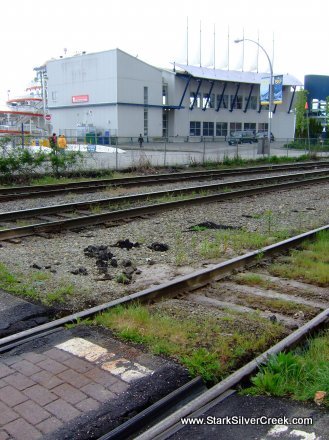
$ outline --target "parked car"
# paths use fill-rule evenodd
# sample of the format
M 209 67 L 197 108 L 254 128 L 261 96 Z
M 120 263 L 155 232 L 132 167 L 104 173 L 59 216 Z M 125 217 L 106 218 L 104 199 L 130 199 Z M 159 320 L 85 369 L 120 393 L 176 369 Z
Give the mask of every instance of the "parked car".
M 256 138 L 256 140 L 263 138 L 267 138 L 268 136 L 268 132 L 266 131 L 261 131 L 257 132 L 255 136 Z M 274 142 L 275 139 L 273 134 L 271 131 L 271 142 Z
M 253 131 L 250 131 L 246 130 L 244 131 L 239 131 L 231 132 L 230 136 L 227 139 L 229 145 L 235 145 L 245 143 L 250 143 L 257 142 L 257 140 Z

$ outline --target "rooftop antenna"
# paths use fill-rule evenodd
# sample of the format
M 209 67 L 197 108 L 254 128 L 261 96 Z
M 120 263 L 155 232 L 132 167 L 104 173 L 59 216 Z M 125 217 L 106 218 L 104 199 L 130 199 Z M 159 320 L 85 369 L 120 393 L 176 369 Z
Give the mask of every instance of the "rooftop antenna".
M 272 42 L 272 69 L 273 67 L 274 61 L 275 45 L 274 37 L 274 33 L 273 31 Z
M 189 64 L 188 55 L 188 45 L 189 41 L 188 36 L 189 29 L 188 22 L 188 16 L 187 18 L 187 46 L 186 61 L 187 65 Z
M 202 48 L 201 43 L 202 45 L 202 39 L 201 34 L 202 36 L 201 23 L 201 19 L 200 22 L 200 68 L 202 65 L 202 61 L 201 54 Z
M 257 67 L 257 74 L 259 71 L 259 48 L 260 50 L 259 41 L 259 30 L 258 28 L 257 35 L 257 59 L 256 63 Z
M 214 50 L 213 55 L 214 67 L 214 71 L 216 67 L 215 59 L 215 55 L 216 51 L 215 52 L 216 44 L 216 34 L 215 23 L 214 26 Z
M 228 55 L 227 70 L 230 70 L 230 38 L 229 25 L 228 28 L 228 38 L 227 36 L 228 40 Z
M 242 59 L 242 73 L 244 70 L 244 63 L 245 47 L 245 40 L 244 27 L 243 30 L 243 44 Z

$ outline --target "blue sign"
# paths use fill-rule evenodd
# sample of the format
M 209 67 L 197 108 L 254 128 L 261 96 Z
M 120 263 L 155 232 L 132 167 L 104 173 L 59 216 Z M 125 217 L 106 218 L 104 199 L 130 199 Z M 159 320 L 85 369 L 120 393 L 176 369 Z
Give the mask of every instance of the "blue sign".
M 96 145 L 87 145 L 87 151 L 90 152 L 96 152 Z
M 269 105 L 269 87 L 270 77 L 263 77 L 261 78 L 260 91 L 260 97 L 261 105 Z
M 283 101 L 282 94 L 282 89 L 283 79 L 283 75 L 279 75 L 274 77 L 273 94 L 273 100 L 274 104 L 282 104 L 282 99 Z

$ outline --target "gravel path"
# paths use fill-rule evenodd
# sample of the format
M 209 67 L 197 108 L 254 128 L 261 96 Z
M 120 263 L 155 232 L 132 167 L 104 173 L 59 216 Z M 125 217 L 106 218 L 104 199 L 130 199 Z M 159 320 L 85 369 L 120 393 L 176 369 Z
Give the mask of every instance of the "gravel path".
M 291 235 L 301 231 L 327 224 L 329 219 L 329 183 L 296 189 L 292 189 L 227 201 L 177 209 L 172 211 L 130 221 L 114 227 L 95 226 L 78 232 L 71 231 L 48 238 L 35 236 L 22 239 L 18 244 L 4 242 L 0 249 L 1 261 L 24 282 L 32 283 L 44 297 L 51 292 L 69 292 L 61 307 L 74 310 L 111 300 L 154 284 L 158 284 L 175 276 L 187 273 L 206 265 L 226 259 L 247 250 L 242 244 L 238 249 L 233 246 L 230 238 L 224 243 L 221 254 L 212 259 L 201 251 L 215 241 L 218 231 L 210 229 L 206 230 L 190 231 L 190 227 L 206 221 L 229 227 L 239 227 L 247 231 L 262 232 L 271 236 L 277 230 L 289 231 Z M 107 251 L 113 254 L 108 263 L 108 269 L 96 264 L 97 258 L 85 256 L 84 250 L 89 246 L 103 246 L 108 246 Z M 123 239 L 140 245 L 129 250 L 111 246 Z M 154 242 L 168 244 L 169 250 L 161 252 L 148 248 Z M 129 284 L 118 282 L 130 277 L 132 278 Z M 115 266 L 115 259 L 118 267 L 112 267 L 111 261 Z M 122 277 L 122 271 L 127 274 Z

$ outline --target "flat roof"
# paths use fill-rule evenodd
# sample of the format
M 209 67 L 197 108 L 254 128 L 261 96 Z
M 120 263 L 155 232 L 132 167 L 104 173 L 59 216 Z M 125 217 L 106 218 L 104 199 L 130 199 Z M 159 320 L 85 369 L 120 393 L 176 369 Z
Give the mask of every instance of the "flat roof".
M 175 67 L 180 69 L 184 72 L 176 72 L 177 73 L 181 73 L 185 72 L 194 77 L 199 78 L 211 80 L 216 80 L 230 82 L 237 82 L 251 84 L 261 84 L 261 80 L 265 77 L 269 77 L 270 73 L 245 72 L 243 71 L 227 70 L 210 68 L 194 66 L 177 63 L 175 63 Z M 287 73 L 288 74 L 283 74 L 283 86 L 301 86 L 304 84 L 294 76 Z

